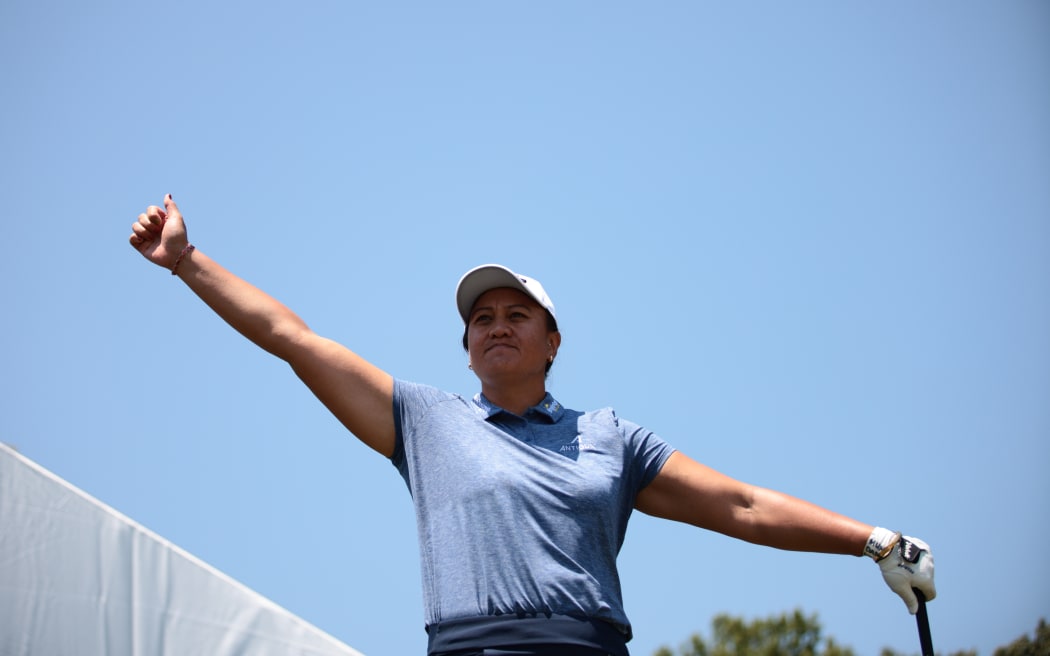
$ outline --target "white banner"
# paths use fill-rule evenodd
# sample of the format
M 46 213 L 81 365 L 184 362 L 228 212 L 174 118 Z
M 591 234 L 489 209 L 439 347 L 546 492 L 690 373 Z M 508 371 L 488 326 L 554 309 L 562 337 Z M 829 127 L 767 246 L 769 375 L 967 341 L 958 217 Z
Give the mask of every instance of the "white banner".
M 285 656 L 292 655 L 357 656 L 361 654 L 78 489 L 0 443 L 0 654 L 7 656 L 107 656 L 134 655 Z

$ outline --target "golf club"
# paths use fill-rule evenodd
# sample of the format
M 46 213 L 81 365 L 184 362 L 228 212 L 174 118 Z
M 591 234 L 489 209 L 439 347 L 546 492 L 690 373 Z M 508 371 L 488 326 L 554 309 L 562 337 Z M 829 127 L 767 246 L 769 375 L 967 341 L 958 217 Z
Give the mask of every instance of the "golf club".
M 918 610 L 916 615 L 922 656 L 934 656 L 934 652 L 930 630 L 928 616 L 926 606 L 926 599 L 923 593 L 914 587 L 913 590 L 918 600 Z

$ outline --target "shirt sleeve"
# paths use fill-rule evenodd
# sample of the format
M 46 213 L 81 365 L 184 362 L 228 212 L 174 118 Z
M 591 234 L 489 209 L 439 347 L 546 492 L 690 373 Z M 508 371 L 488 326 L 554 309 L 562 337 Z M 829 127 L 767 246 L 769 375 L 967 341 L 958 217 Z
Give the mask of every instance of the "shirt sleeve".
M 654 480 L 670 456 L 675 450 L 671 445 L 654 433 L 635 423 L 617 416 L 616 420 L 625 442 L 629 458 L 626 472 L 638 492 Z
M 404 469 L 405 457 L 405 440 L 410 438 L 418 421 L 433 404 L 449 399 L 451 395 L 436 388 L 418 383 L 394 379 L 393 411 L 395 426 L 395 448 L 391 458 L 392 464 L 400 470 Z

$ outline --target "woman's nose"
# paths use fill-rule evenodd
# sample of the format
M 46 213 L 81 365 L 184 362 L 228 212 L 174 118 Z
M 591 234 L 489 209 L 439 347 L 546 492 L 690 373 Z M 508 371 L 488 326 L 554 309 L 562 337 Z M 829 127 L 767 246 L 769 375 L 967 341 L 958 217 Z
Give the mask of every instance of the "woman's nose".
M 495 319 L 490 326 L 490 336 L 507 336 L 510 332 L 510 328 L 507 321 L 499 319 Z

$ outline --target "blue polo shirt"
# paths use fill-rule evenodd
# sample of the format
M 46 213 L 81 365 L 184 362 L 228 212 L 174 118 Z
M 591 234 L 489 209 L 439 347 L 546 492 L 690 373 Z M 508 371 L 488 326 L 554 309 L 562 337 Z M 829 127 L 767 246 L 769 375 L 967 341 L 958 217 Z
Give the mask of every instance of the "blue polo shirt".
M 655 477 L 674 450 L 656 435 L 606 409 L 585 413 L 565 408 L 550 395 L 519 417 L 495 406 L 480 394 L 471 400 L 427 386 L 397 380 L 393 391 L 397 442 L 392 461 L 406 482 L 415 506 L 421 558 L 423 594 L 430 653 L 461 649 L 557 643 L 586 646 L 624 655 L 631 631 L 623 606 L 616 561 L 637 494 Z

